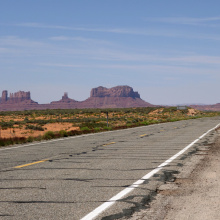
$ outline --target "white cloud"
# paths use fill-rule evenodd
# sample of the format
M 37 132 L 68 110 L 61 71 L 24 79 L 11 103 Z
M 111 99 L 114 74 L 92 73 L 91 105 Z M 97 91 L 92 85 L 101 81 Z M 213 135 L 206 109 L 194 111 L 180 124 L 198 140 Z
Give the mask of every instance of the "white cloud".
M 207 32 L 200 34 L 202 33 L 189 33 L 185 31 L 182 30 L 182 31 L 171 28 L 170 29 L 164 28 L 145 28 L 147 27 L 139 28 L 95 28 L 79 27 L 63 26 L 53 25 L 49 25 L 38 23 L 22 23 L 14 25 L 17 26 L 31 28 L 41 28 L 67 30 L 71 31 L 92 32 L 96 32 L 111 33 L 129 35 L 151 36 L 155 36 L 173 38 L 199 39 L 219 41 L 220 40 L 220 36 L 216 34 L 207 34 Z M 179 17 L 168 18 L 164 17 L 166 18 L 149 18 L 145 19 L 147 21 L 151 21 L 169 23 L 183 24 L 198 25 L 205 25 L 205 22 L 204 24 L 201 22 L 215 21 L 219 21 L 220 17 L 206 18 L 177 18 Z M 62 37 L 59 38 L 58 36 L 57 40 L 68 40 L 68 38 L 60 36 Z M 212 26 L 211 25 L 215 26 L 217 24 L 206 24 Z M 78 40 L 80 39 L 79 37 Z
M 80 68 L 85 67 L 83 65 L 79 65 L 69 64 L 55 63 L 39 63 L 38 65 L 42 66 L 55 67 L 60 67 L 75 68 Z
M 55 41 L 77 41 L 85 43 L 96 44 L 101 44 L 112 45 L 112 42 L 100 39 L 85 38 L 83 37 L 78 36 L 78 37 L 61 36 L 60 36 L 53 36 L 55 37 L 51 37 L 48 39 Z
M 22 59 L 22 65 L 27 66 L 46 66 L 51 69 L 51 71 L 57 67 L 75 69 L 82 71 L 88 70 L 91 71 L 103 70 L 108 71 L 112 69 L 117 73 L 122 70 L 136 73 L 140 75 L 144 73 L 149 74 L 158 74 L 162 75 L 169 74 L 169 78 L 175 75 L 191 74 L 193 76 L 207 76 L 216 78 L 219 74 L 220 64 L 220 56 L 210 56 L 199 54 L 194 54 L 190 52 L 182 52 L 183 55 L 179 52 L 169 54 L 169 50 L 166 54 L 154 55 L 149 52 L 144 53 L 141 49 L 136 49 L 134 53 L 133 48 L 121 48 L 104 45 L 95 45 L 85 48 L 78 45 L 73 46 L 69 44 L 59 44 L 33 40 L 11 36 L 0 38 L 0 55 L 5 59 L 1 63 L 2 69 L 7 61 L 12 63 L 21 64 L 20 59 L 12 59 L 17 57 Z M 69 38 L 62 36 L 55 40 L 69 40 Z M 84 40 L 88 40 L 83 38 L 77 37 L 77 39 Z
M 112 61 L 112 62 L 117 61 L 126 62 L 130 61 L 139 63 L 135 65 L 130 64 L 130 65 L 112 63 L 108 65 L 99 64 L 100 67 L 117 68 L 133 68 L 142 69 L 146 67 L 154 64 L 156 66 L 162 66 L 162 68 L 167 69 L 168 66 L 176 68 L 178 66 L 182 68 L 187 67 L 190 65 L 195 66 L 201 65 L 204 69 L 204 66 L 212 64 L 209 68 L 215 68 L 220 66 L 220 56 L 209 56 L 197 54 L 193 55 L 191 53 L 187 53 L 190 55 L 183 55 L 182 57 L 180 53 L 172 54 L 168 53 L 164 55 L 153 55 L 150 53 L 143 53 L 143 51 L 139 53 L 136 48 L 136 52 L 129 48 L 124 48 L 119 49 L 116 47 L 115 49 L 107 45 L 105 47 L 97 45 L 93 45 L 93 47 L 89 47 L 85 49 L 78 46 L 60 45 L 45 43 L 41 41 L 35 41 L 27 39 L 15 37 L 16 36 L 11 36 L 7 37 L 0 37 L 0 55 L 8 54 L 12 56 L 14 55 L 25 54 L 29 56 L 35 54 L 35 55 L 44 57 L 48 55 L 53 58 L 58 57 L 62 58 L 61 60 L 72 56 L 79 57 L 79 56 L 83 57 L 83 64 L 77 64 L 67 63 L 61 64 L 50 62 L 40 62 L 41 64 L 46 65 L 52 65 L 56 66 L 60 65 L 68 67 L 81 67 L 87 65 L 86 62 L 89 60 Z M 63 36 L 56 38 L 56 40 L 60 39 L 61 40 L 70 39 Z M 86 41 L 87 39 L 78 37 L 75 39 Z
M 220 17 L 210 17 L 202 18 L 184 17 L 157 17 L 155 18 L 146 18 L 145 21 L 157 22 L 166 23 L 178 24 L 191 25 L 206 26 L 215 27 L 219 27 L 220 25 L 215 23 L 220 21 Z

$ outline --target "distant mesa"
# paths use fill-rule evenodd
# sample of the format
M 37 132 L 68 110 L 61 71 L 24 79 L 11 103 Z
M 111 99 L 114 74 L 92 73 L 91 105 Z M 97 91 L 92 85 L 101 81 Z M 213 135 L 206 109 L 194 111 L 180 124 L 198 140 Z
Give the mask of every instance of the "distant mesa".
M 1 103 L 2 104 L 20 104 L 24 102 L 29 103 L 36 103 L 37 105 L 37 102 L 34 102 L 32 99 L 31 101 L 31 96 L 29 91 L 27 92 L 21 91 L 14 93 L 10 93 L 10 95 L 8 98 L 8 92 L 9 91 L 5 90 L 2 92 Z
M 91 90 L 90 97 L 127 97 L 136 98 L 140 98 L 140 94 L 139 96 L 138 92 L 134 92 L 132 87 L 126 86 L 117 86 L 109 89 L 101 86 L 100 87 L 94 88 Z
M 81 103 L 82 108 L 120 108 L 141 107 L 148 107 L 153 106 L 153 105 L 141 99 L 139 94 L 138 92 L 134 92 L 132 87 L 126 86 L 117 86 L 109 89 L 101 86 L 99 87 L 91 89 L 90 98 L 82 102 Z
M 30 92 L 19 91 L 15 93 L 11 93 L 8 98 L 8 91 L 6 90 L 3 91 L 2 94 L 0 106 L 0 111 L 11 111 L 20 110 L 43 109 L 57 109 L 92 108 L 118 108 L 141 107 L 148 107 L 153 105 L 141 99 L 138 92 L 134 92 L 132 87 L 126 86 L 118 86 L 111 88 L 106 88 L 101 86 L 92 89 L 90 93 L 90 97 L 83 101 L 77 101 L 68 97 L 68 93 L 66 91 L 59 101 L 53 101 L 47 104 L 39 104 L 31 99 L 31 95 Z
M 194 108 L 201 111 L 220 111 L 220 103 L 216 103 L 218 104 L 210 105 L 190 105 L 190 107 Z
M 15 93 L 11 93 L 8 97 L 8 91 L 4 90 L 0 99 L 0 111 L 11 111 L 32 110 L 55 109 L 72 109 L 95 108 L 121 108 L 144 107 L 151 107 L 155 106 L 141 99 L 139 93 L 134 91 L 132 87 L 126 86 L 118 86 L 110 88 L 106 88 L 101 86 L 98 87 L 91 90 L 89 98 L 83 101 L 77 101 L 68 97 L 68 93 L 66 91 L 59 101 L 54 101 L 50 103 L 46 104 L 39 104 L 31 99 L 31 95 L 29 91 L 28 92 L 20 91 Z M 191 106 L 194 108 L 201 110 L 207 110 L 220 111 L 220 103 L 215 105 L 203 106 Z

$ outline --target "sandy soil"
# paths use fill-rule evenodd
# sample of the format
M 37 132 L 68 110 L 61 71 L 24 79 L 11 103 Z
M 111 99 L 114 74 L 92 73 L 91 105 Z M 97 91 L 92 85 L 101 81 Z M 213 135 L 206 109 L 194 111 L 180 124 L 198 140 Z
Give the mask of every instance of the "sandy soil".
M 1 130 L 1 138 L 21 137 L 30 137 L 28 136 L 36 137 L 43 134 L 48 131 L 58 131 L 63 130 L 67 131 L 74 130 L 79 130 L 79 127 L 73 127 L 72 123 L 51 123 L 43 126 L 43 127 L 45 130 L 43 131 L 27 130 L 26 131 L 25 126 L 22 128 L 17 127 L 15 128 L 9 128 L 5 130 Z
M 199 114 L 199 111 L 195 109 L 188 109 L 188 111 L 187 115 L 189 116 L 193 116 L 197 114 L 198 112 Z
M 220 155 L 220 131 L 218 131 L 218 136 L 215 142 L 210 146 L 204 146 L 203 149 L 193 156 L 191 161 L 189 161 L 183 173 L 178 174 L 176 180 L 173 182 L 169 182 L 159 187 L 157 196 L 150 204 L 150 208 L 137 213 L 134 213 L 132 217 L 125 219 L 136 220 L 215 220 L 220 219 Z
M 215 220 L 220 219 L 220 211 L 219 213 L 220 205 L 220 148 L 220 137 L 210 150 L 205 157 L 198 166 L 194 172 L 190 175 L 188 179 L 182 180 L 177 179 L 175 183 L 178 187 L 178 190 L 174 194 L 172 200 L 167 208 L 167 213 L 164 219 L 169 220 L 187 220 Z

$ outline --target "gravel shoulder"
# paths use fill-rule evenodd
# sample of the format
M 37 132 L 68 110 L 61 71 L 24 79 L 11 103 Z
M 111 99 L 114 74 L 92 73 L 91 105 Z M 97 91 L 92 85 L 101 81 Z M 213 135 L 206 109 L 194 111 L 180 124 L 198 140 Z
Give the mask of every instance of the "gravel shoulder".
M 157 190 L 157 196 L 147 205 L 145 210 L 133 214 L 133 216 L 126 219 L 135 220 L 177 220 L 201 220 L 220 219 L 220 168 L 220 130 L 216 130 L 215 141 L 200 147 L 197 151 L 186 163 L 177 175 L 170 181 L 160 186 Z

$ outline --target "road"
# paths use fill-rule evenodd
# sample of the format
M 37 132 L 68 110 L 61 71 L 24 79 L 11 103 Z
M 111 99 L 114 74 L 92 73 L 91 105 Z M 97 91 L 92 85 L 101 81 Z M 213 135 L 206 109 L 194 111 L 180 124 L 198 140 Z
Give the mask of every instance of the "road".
M 87 214 L 95 212 L 94 219 L 116 219 L 130 214 L 134 211 L 140 210 L 150 197 L 155 194 L 155 190 L 162 180 L 162 182 L 174 172 L 176 166 L 182 166 L 187 155 L 191 153 L 201 145 L 206 143 L 206 140 L 214 135 L 214 131 L 210 131 L 206 136 L 199 140 L 180 156 L 165 166 L 151 177 L 143 180 L 141 185 L 121 197 L 117 197 L 117 202 L 112 202 L 111 206 L 102 209 L 102 204 L 110 204 L 110 199 L 125 189 L 134 188 L 134 183 L 156 168 L 165 161 L 176 154 L 202 135 L 220 123 L 220 117 L 213 117 L 160 124 L 116 131 L 79 136 L 45 142 L 22 145 L 0 149 L 0 169 L 1 173 L 0 184 L 0 219 L 26 220 L 27 219 L 65 219 L 78 220 L 86 216 L 84 219 L 92 219 Z M 101 206 L 97 211 L 93 210 Z

